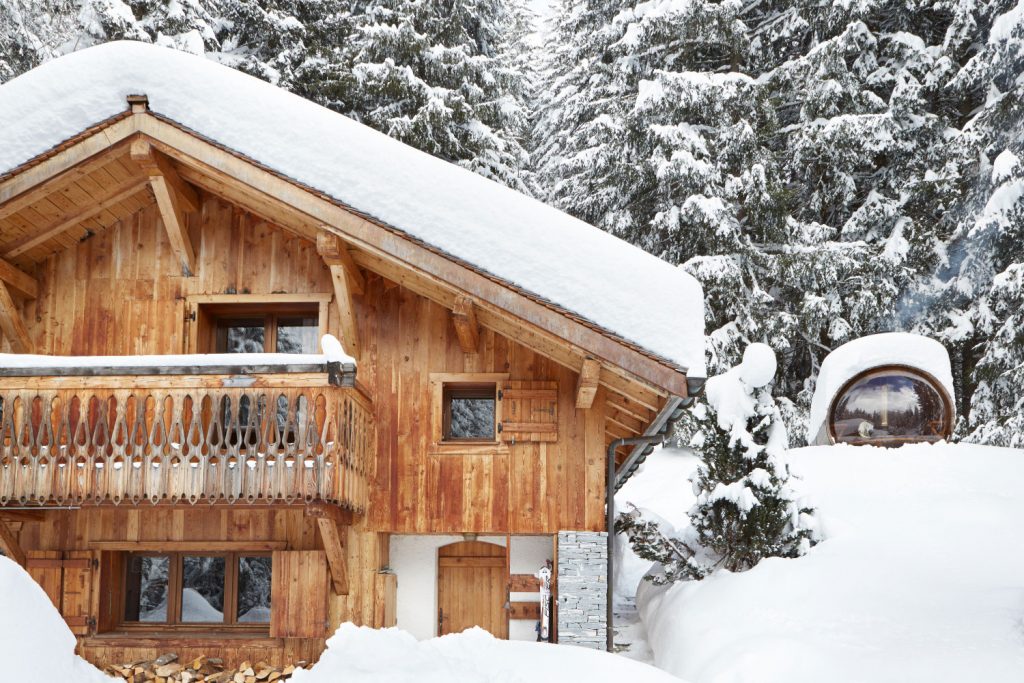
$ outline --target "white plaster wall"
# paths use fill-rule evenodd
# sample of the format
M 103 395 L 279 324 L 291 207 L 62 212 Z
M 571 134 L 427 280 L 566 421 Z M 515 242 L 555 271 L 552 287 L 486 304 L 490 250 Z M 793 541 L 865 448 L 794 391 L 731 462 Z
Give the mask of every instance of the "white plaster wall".
M 397 626 L 411 633 L 419 640 L 437 636 L 437 551 L 442 546 L 467 540 L 460 535 L 405 535 L 393 534 L 390 539 L 390 567 L 397 576 Z M 549 536 L 513 536 L 511 540 L 510 571 L 514 574 L 534 574 L 545 565 L 545 561 L 553 558 L 553 538 Z M 509 624 L 509 637 L 513 640 L 536 640 L 535 621 L 511 620 Z M 479 536 L 476 540 L 506 546 L 506 536 Z M 512 593 L 511 601 L 537 600 L 539 593 Z

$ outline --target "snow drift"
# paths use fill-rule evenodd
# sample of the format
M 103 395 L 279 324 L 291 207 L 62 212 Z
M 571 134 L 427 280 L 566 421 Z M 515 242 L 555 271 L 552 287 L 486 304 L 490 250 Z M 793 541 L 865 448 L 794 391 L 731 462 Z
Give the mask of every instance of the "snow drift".
M 407 632 L 395 628 L 378 630 L 346 623 L 327 641 L 327 649 L 312 670 L 295 672 L 294 683 L 361 683 L 563 683 L 567 681 L 671 683 L 679 683 L 678 679 L 647 665 L 604 652 L 575 647 L 497 639 L 477 627 L 461 633 L 420 641 Z
M 4 680 L 29 683 L 36 681 L 66 681 L 70 683 L 105 683 L 113 680 L 74 653 L 76 640 L 44 591 L 20 566 L 8 558 L 0 556 L 0 660 L 3 664 Z
M 637 597 L 656 665 L 697 683 L 848 682 L 1024 681 L 1024 542 L 1020 527 L 1024 512 L 1024 451 L 969 445 L 921 445 L 890 449 L 846 445 L 790 450 L 788 457 L 818 515 L 825 540 L 800 559 L 767 559 L 745 574 L 719 573 L 706 580 L 661 587 L 642 581 Z M 646 500 L 652 510 L 676 501 Z

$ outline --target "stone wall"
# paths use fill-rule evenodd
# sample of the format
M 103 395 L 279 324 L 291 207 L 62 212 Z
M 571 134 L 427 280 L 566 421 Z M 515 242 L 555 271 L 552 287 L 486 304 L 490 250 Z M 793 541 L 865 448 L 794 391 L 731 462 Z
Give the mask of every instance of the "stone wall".
M 558 595 L 557 630 L 559 643 L 602 649 L 606 648 L 607 564 L 607 533 L 600 532 L 560 531 L 558 535 L 558 563 L 557 586 Z

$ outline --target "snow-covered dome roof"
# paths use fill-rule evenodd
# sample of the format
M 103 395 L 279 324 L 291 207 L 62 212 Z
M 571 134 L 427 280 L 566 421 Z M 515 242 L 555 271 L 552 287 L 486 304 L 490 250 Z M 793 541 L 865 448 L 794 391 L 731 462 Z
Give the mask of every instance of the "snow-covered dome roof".
M 335 112 L 265 82 L 205 58 L 147 44 L 126 41 L 103 44 L 56 58 L 0 86 L 0 177 L 84 131 L 126 113 L 127 95 L 146 95 L 152 113 L 254 161 L 349 208 L 587 322 L 696 377 L 704 375 L 704 304 L 701 284 L 683 270 L 580 220 L 467 170 L 417 150 Z
M 863 337 L 849 342 L 833 350 L 823 361 L 818 377 L 811 407 L 807 436 L 809 444 L 829 443 L 825 421 L 830 419 L 829 410 L 840 391 L 855 377 L 873 369 L 889 366 L 902 366 L 924 373 L 926 379 L 934 380 L 945 393 L 944 400 L 950 401 L 949 410 L 953 410 L 952 400 L 954 389 L 949 356 L 944 346 L 935 340 L 919 335 L 907 333 L 884 333 Z

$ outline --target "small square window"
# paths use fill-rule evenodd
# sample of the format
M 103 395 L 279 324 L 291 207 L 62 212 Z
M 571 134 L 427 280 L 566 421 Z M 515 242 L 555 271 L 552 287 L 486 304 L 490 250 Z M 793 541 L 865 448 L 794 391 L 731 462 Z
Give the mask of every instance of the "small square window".
M 443 437 L 445 441 L 495 441 L 496 384 L 492 383 L 483 384 L 445 384 L 443 392 L 444 426 Z

